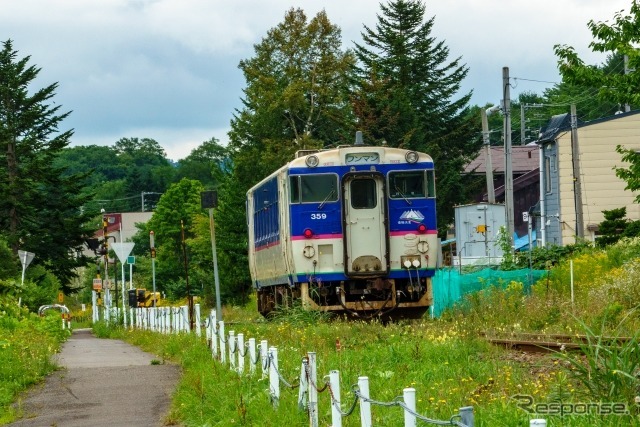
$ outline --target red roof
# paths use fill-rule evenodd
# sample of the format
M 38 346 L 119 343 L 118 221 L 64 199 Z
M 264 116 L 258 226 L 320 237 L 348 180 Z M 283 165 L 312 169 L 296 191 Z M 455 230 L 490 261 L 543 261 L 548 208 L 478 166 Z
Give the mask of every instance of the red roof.
M 522 146 L 512 146 L 512 170 L 514 174 L 523 174 L 531 171 L 539 167 L 539 147 L 534 144 Z M 485 149 L 483 147 L 475 159 L 465 166 L 464 173 L 486 174 L 485 163 Z M 491 146 L 491 162 L 494 173 L 504 174 L 504 148 Z

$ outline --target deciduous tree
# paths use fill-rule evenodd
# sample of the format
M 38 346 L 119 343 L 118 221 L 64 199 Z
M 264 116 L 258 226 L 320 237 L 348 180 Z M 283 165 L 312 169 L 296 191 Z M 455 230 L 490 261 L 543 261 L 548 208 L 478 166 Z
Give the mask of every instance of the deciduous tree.
M 640 5 L 637 1 L 633 0 L 628 14 L 623 11 L 615 13 L 612 21 L 597 22 L 592 19 L 587 25 L 595 39 L 588 46 L 595 52 L 608 53 L 612 55 L 627 56 L 628 60 L 627 68 L 629 72 L 625 73 L 623 68 L 615 72 L 603 67 L 585 64 L 573 47 L 566 45 L 557 45 L 553 48 L 558 59 L 558 67 L 564 81 L 586 87 L 596 88 L 596 94 L 599 100 L 621 104 L 640 105 L 640 93 L 638 89 L 640 85 L 640 51 L 637 46 L 640 41 Z

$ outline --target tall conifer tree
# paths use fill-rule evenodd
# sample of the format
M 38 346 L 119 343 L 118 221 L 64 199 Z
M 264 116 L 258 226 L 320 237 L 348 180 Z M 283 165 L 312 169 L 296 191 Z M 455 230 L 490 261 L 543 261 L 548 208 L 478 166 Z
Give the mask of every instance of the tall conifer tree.
M 28 90 L 39 73 L 40 69 L 28 64 L 30 57 L 18 59 L 10 40 L 3 43 L 3 48 L 0 52 L 0 151 L 4 159 L 0 164 L 0 228 L 5 234 L 11 248 L 15 254 L 20 249 L 35 253 L 34 263 L 41 263 L 58 276 L 64 286 L 73 275 L 75 267 L 86 264 L 87 259 L 76 254 L 82 247 L 85 234 L 82 225 L 87 219 L 80 208 L 86 200 L 82 195 L 81 180 L 78 176 L 63 177 L 63 170 L 52 165 L 61 150 L 69 144 L 73 131 L 58 132 L 58 127 L 70 113 L 59 113 L 60 106 L 50 105 L 58 84 L 52 84 L 31 94 Z
M 453 204 L 466 201 L 464 179 L 460 173 L 469 156 L 476 155 L 481 140 L 473 135 L 478 133 L 477 121 L 465 119 L 471 94 L 458 95 L 462 81 L 468 73 L 468 69 L 458 57 L 450 61 L 448 47 L 432 35 L 434 17 L 425 20 L 426 7 L 422 1 L 412 0 L 396 0 L 382 5 L 375 28 L 364 27 L 362 45 L 356 45 L 355 51 L 358 62 L 353 98 L 354 111 L 361 129 L 370 142 L 379 143 L 385 142 L 391 146 L 424 151 L 433 157 L 436 166 L 439 227 L 443 229 L 453 220 Z

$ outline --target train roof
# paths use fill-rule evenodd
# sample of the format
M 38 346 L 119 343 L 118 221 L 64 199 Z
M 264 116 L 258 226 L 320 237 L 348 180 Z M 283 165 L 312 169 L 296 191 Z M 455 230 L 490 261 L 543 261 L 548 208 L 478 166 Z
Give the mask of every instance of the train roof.
M 384 146 L 376 146 L 355 145 L 351 146 L 340 146 L 336 148 L 319 150 L 301 150 L 296 153 L 296 158 L 281 167 L 252 187 L 253 188 L 259 186 L 281 172 L 283 169 L 300 168 L 308 168 L 307 161 L 310 156 L 315 156 L 318 160 L 317 167 L 328 167 L 370 164 L 407 164 L 406 155 L 414 150 L 409 150 Z M 425 153 L 415 151 L 418 156 L 417 163 L 433 163 L 432 157 Z
M 316 151 L 312 150 L 301 150 L 296 153 L 296 158 L 287 164 L 288 168 L 301 167 L 307 167 L 306 161 L 309 156 L 313 155 L 318 158 L 318 167 L 325 166 L 346 166 L 371 162 L 370 164 L 395 164 L 406 163 L 406 154 L 412 150 L 382 146 L 375 146 L 356 145 L 352 146 L 342 146 L 332 149 L 320 150 Z M 418 156 L 418 162 L 428 162 L 432 163 L 433 159 L 428 154 L 417 152 Z M 377 157 L 374 161 L 375 154 Z

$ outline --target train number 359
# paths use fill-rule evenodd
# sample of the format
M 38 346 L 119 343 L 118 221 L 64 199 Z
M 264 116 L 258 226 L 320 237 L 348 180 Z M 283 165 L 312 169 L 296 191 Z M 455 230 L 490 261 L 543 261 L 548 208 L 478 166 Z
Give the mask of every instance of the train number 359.
M 311 219 L 314 220 L 323 220 L 327 218 L 327 214 L 325 213 L 312 213 L 311 215 Z

